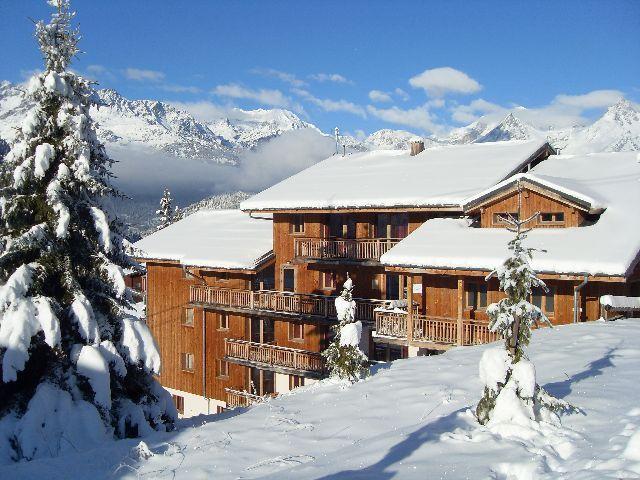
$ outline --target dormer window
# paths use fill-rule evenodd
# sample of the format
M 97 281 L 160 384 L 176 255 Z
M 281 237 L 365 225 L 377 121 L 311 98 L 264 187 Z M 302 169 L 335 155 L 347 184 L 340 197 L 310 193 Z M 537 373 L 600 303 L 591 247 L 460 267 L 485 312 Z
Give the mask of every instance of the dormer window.
M 498 212 L 493 214 L 492 221 L 494 225 L 499 225 L 501 226 L 508 225 L 507 219 L 512 218 L 515 220 L 519 220 L 519 214 L 516 212 Z
M 560 224 L 564 224 L 565 217 L 563 212 L 543 212 L 545 213 L 540 213 L 539 218 L 539 224 L 553 224 L 557 225 Z

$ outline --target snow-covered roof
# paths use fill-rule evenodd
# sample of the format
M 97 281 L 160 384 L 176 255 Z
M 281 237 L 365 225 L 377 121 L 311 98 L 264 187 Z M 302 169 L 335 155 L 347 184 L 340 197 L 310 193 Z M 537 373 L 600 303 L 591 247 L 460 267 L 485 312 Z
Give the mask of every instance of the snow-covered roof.
M 538 187 L 546 191 L 552 192 L 557 194 L 578 207 L 590 213 L 599 213 L 606 208 L 605 203 L 599 195 L 597 191 L 574 180 L 569 178 L 556 178 L 537 174 L 534 170 L 530 173 L 521 173 L 513 176 L 481 192 L 466 199 L 463 204 L 464 210 L 468 211 L 477 207 L 494 198 L 498 194 L 505 191 L 509 191 L 519 183 Z
M 135 248 L 142 251 L 142 258 L 177 261 L 184 265 L 226 269 L 254 269 L 270 256 L 272 249 L 272 219 L 253 218 L 239 210 L 202 210 L 144 238 L 134 244 Z
M 576 156 L 553 156 L 533 169 L 534 174 L 558 185 L 571 185 L 576 191 L 593 193 L 606 208 L 597 222 L 589 226 L 565 228 L 537 228 L 528 233 L 527 246 L 546 250 L 546 252 L 535 252 L 531 267 L 539 272 L 623 276 L 630 274 L 640 253 L 640 217 L 637 213 L 637 207 L 640 203 L 640 166 L 635 152 L 605 153 Z M 383 256 L 381 260 L 385 265 L 426 268 L 491 270 L 500 264 L 508 254 L 506 246 L 513 234 L 503 229 L 469 227 L 469 220 L 434 219 L 426 222 Z
M 410 156 L 408 151 L 375 151 L 344 156 L 335 155 L 271 187 L 241 203 L 241 210 L 337 209 L 345 208 L 460 207 L 461 202 L 468 197 L 501 181 L 517 172 L 545 147 L 545 141 L 513 141 L 430 148 L 414 156 Z

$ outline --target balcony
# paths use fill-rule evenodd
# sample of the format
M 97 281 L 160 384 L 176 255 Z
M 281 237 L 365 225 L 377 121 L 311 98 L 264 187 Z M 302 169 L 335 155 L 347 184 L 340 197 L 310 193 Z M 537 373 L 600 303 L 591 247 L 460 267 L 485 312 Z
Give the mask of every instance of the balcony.
M 239 407 L 247 407 L 254 404 L 263 402 L 268 396 L 264 397 L 252 394 L 246 391 L 238 389 L 225 388 L 227 408 L 233 409 Z
M 232 362 L 254 367 L 272 370 L 279 373 L 292 374 L 316 378 L 321 377 L 325 370 L 323 357 L 319 353 L 296 349 L 235 339 L 225 339 L 225 359 Z
M 376 329 L 376 336 L 388 337 L 419 345 L 421 343 L 425 344 L 458 345 L 458 320 L 453 318 L 428 316 L 413 314 L 413 333 L 412 338 L 408 340 L 409 324 L 409 318 L 406 312 L 388 311 L 377 311 L 375 323 Z M 494 342 L 500 338 L 499 334 L 489 331 L 488 323 L 474 320 L 462 319 L 462 345 L 475 345 Z
M 296 259 L 307 261 L 326 262 L 351 261 L 366 264 L 378 265 L 381 256 L 398 243 L 400 239 L 377 238 L 371 239 L 328 239 L 306 238 L 294 238 L 294 254 Z
M 335 296 L 328 296 L 266 290 L 253 291 L 249 290 L 227 289 L 202 285 L 191 285 L 190 290 L 190 303 L 240 313 L 246 312 L 252 314 L 315 320 L 324 320 L 328 322 L 334 322 L 336 318 L 335 303 Z M 374 309 L 388 305 L 388 301 L 372 299 L 362 299 L 356 298 L 356 319 L 365 322 L 373 322 L 375 318 Z

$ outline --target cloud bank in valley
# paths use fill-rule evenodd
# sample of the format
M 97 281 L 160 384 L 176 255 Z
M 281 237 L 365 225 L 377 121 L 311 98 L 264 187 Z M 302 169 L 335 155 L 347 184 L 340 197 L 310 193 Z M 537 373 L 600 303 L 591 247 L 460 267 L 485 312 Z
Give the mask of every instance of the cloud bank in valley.
M 243 152 L 238 166 L 222 165 L 210 162 L 177 158 L 165 153 L 139 148 L 109 147 L 109 154 L 118 161 L 114 166 L 115 182 L 118 187 L 136 202 L 147 202 L 159 199 L 165 186 L 171 190 L 179 205 L 184 205 L 218 193 L 241 190 L 252 192 L 260 191 L 331 155 L 334 150 L 334 142 L 331 137 L 325 136 L 312 129 L 292 130 L 263 144 L 255 150 Z

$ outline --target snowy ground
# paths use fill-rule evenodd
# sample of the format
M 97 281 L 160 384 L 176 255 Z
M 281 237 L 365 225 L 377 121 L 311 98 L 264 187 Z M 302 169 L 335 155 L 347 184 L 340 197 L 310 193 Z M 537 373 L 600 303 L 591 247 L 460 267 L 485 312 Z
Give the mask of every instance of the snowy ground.
M 580 408 L 584 412 L 563 418 L 563 430 L 547 425 L 539 431 L 520 428 L 504 429 L 499 433 L 477 425 L 470 411 L 480 397 L 477 362 L 486 346 L 451 350 L 442 356 L 414 358 L 380 366 L 368 379 L 351 386 L 324 381 L 246 410 L 183 421 L 180 431 L 146 438 L 150 452 L 133 453 L 137 440 L 118 441 L 99 449 L 70 456 L 3 467 L 0 478 L 94 479 L 111 478 L 243 479 L 258 478 L 388 479 L 392 478 L 553 479 L 640 478 L 640 319 L 632 319 L 608 323 L 598 322 L 535 331 L 530 352 L 537 369 L 539 382 L 550 392 Z

